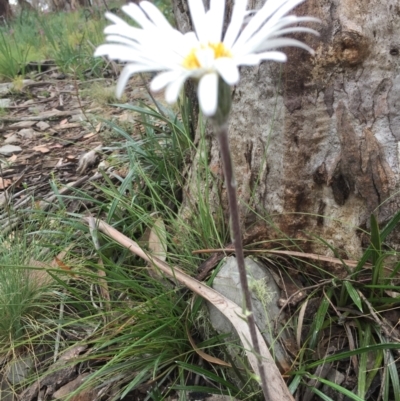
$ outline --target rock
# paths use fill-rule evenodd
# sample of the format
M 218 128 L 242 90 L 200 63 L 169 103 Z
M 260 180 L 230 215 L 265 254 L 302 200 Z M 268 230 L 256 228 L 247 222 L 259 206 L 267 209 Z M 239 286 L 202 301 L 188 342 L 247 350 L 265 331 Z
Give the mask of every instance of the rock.
M 41 121 L 36 124 L 36 127 L 38 127 L 40 131 L 44 131 L 48 129 L 49 127 L 50 129 L 50 124 L 49 124 L 44 121 Z
M 18 135 L 23 139 L 31 139 L 35 138 L 36 134 L 36 132 L 31 128 L 25 128 L 18 131 Z
M 282 346 L 280 339 L 284 342 L 289 340 L 294 341 L 287 332 L 283 330 L 283 326 L 279 321 L 285 317 L 279 314 L 280 310 L 277 303 L 280 297 L 280 290 L 268 269 L 264 266 L 248 257 L 245 260 L 250 289 L 252 292 L 252 300 L 256 323 L 269 347 L 273 343 L 273 354 L 278 365 L 281 370 L 290 370 L 291 364 L 286 352 Z M 235 257 L 229 257 L 215 278 L 212 287 L 241 307 L 244 299 L 241 287 L 238 269 Z M 217 332 L 224 333 L 234 333 L 232 337 L 237 338 L 235 331 L 229 320 L 224 317 L 214 306 L 208 303 L 211 323 L 213 327 Z
M 12 83 L 1 83 L 0 86 L 0 97 L 1 95 L 5 95 L 9 92 L 13 85 Z
M 22 151 L 22 147 L 9 144 L 1 147 L 0 148 L 0 154 L 4 155 L 5 156 L 10 156 L 16 153 L 20 153 Z
M 8 363 L 5 369 L 5 373 L 10 384 L 14 385 L 19 383 L 25 380 L 28 376 L 33 366 L 33 358 L 28 355 L 20 358 L 15 359 Z
M 0 108 L 5 108 L 9 107 L 11 103 L 11 99 L 10 99 L 4 98 L 6 99 L 0 99 Z
M 12 135 L 5 139 L 4 142 L 6 144 L 11 144 L 20 143 L 20 139 L 16 134 L 12 134 Z
M 1 401 L 17 401 L 17 397 L 14 390 L 13 389 L 10 385 L 7 380 L 2 377 L 1 376 L 0 387 L 0 397 Z
M 73 114 L 69 120 L 70 123 L 75 122 L 80 122 L 85 120 L 85 118 L 83 114 L 81 113 L 75 115 L 74 116 Z
M 1 83 L 0 86 L 0 96 L 4 95 L 8 93 L 13 89 L 14 85 L 13 83 Z M 29 79 L 27 79 L 22 81 L 23 85 L 24 86 L 28 84 L 34 83 L 34 81 Z

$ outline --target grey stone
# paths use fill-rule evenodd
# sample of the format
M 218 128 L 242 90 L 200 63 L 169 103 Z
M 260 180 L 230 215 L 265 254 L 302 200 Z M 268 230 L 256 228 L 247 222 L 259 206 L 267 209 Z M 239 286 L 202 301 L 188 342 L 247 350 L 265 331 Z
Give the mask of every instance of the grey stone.
M 10 136 L 4 140 L 4 143 L 7 144 L 13 144 L 20 143 L 20 138 L 15 134 L 14 134 Z
M 18 359 L 13 360 L 6 366 L 6 370 L 7 378 L 10 383 L 14 385 L 19 383 L 25 380 L 28 376 L 33 366 L 33 358 L 30 356 L 25 356 Z
M 41 121 L 36 124 L 36 127 L 38 127 L 40 131 L 44 131 L 48 129 L 49 127 L 50 129 L 50 124 L 49 124 L 44 121 Z
M 12 84 L 14 83 L 1 83 L 0 86 L 0 96 L 9 93 L 12 89 L 14 85 Z M 34 83 L 34 81 L 29 79 L 23 80 L 23 82 L 24 86 L 31 83 Z
M 6 98 L 4 99 L 0 99 L 0 108 L 4 108 L 9 107 L 11 103 L 11 99 Z
M 283 330 L 283 326 L 278 320 L 284 316 L 279 314 L 280 310 L 277 303 L 280 296 L 280 291 L 271 274 L 266 267 L 256 262 L 250 258 L 246 258 L 245 261 L 249 284 L 252 294 L 252 301 L 254 314 L 256 323 L 262 334 L 268 346 L 273 345 L 271 352 L 280 367 L 284 369 L 290 369 L 290 359 L 288 358 L 285 350 L 281 345 L 279 340 L 285 340 L 289 338 L 289 334 Z M 217 291 L 240 306 L 244 305 L 244 299 L 239 276 L 239 273 L 235 257 L 229 257 L 224 264 L 215 278 L 212 287 Z M 211 323 L 213 327 L 217 332 L 224 333 L 235 333 L 234 338 L 238 338 L 230 321 L 226 318 L 212 305 L 208 303 Z
M 81 112 L 80 114 L 72 115 L 70 119 L 69 120 L 70 123 L 75 122 L 79 122 L 84 121 L 85 118 L 83 114 Z
M 1 83 L 0 86 L 0 95 L 4 95 L 8 93 L 9 93 L 9 92 L 13 85 L 12 83 Z
M 36 132 L 31 128 L 25 128 L 18 131 L 18 135 L 23 139 L 31 139 L 35 138 L 36 134 Z
M 14 391 L 13 389 L 7 381 L 8 380 L 2 379 L 0 383 L 0 400 L 3 401 L 17 401 L 17 396 Z
M 20 153 L 22 151 L 22 147 L 9 144 L 1 147 L 0 148 L 0 154 L 4 155 L 5 156 L 10 156 L 16 153 Z

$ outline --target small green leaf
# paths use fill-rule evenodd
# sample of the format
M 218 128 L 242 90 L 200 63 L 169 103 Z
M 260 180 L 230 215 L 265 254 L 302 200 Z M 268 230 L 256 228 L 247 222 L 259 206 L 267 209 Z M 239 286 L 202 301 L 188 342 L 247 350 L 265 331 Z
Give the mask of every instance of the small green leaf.
M 362 303 L 361 299 L 355 288 L 353 286 L 349 281 L 344 281 L 344 284 L 348 293 L 352 299 L 354 303 L 358 308 L 361 312 L 363 312 Z
M 366 385 L 367 377 L 367 373 L 368 353 L 363 353 L 360 355 L 359 362 L 358 383 L 357 390 L 357 395 L 362 398 L 364 398 L 367 390 Z M 367 324 L 364 330 L 360 329 L 359 337 L 361 342 L 361 347 L 366 347 L 370 345 L 371 339 L 371 327 Z
M 319 307 L 315 317 L 314 323 L 311 330 L 311 334 L 312 332 L 310 343 L 309 345 L 312 350 L 315 347 L 320 331 L 323 326 L 328 309 L 330 304 L 329 303 L 328 299 L 324 297 Z M 330 298 L 332 294 L 332 290 L 333 289 L 329 288 L 326 294 L 329 299 L 331 299 Z

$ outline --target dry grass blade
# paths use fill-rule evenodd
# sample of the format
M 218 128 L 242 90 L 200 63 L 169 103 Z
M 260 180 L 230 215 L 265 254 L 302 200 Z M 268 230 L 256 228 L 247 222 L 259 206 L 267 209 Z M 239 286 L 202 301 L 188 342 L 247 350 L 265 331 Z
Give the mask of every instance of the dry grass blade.
M 349 260 L 345 259 L 341 260 L 337 258 L 333 257 L 325 256 L 312 253 L 306 253 L 294 251 L 268 250 L 268 249 L 253 249 L 249 250 L 245 250 L 245 252 L 258 253 L 266 253 L 291 256 L 297 257 L 319 261 L 326 262 L 343 265 L 344 262 L 348 267 L 356 267 L 359 262 L 355 260 Z M 209 253 L 224 252 L 228 253 L 230 252 L 234 252 L 234 249 L 230 248 L 222 248 L 220 249 L 200 249 L 193 252 L 193 254 Z M 371 264 L 367 264 L 363 267 L 367 268 L 371 268 Z
M 215 364 L 228 367 L 231 367 L 232 365 L 218 358 L 212 356 L 204 352 L 198 348 L 195 342 L 190 334 L 190 332 L 186 326 L 186 333 L 188 337 L 190 343 L 195 352 L 202 358 L 208 362 L 212 364 Z
M 256 355 L 252 352 L 251 339 L 248 326 L 246 320 L 240 307 L 214 290 L 189 276 L 177 267 L 171 268 L 168 264 L 148 255 L 139 247 L 137 243 L 128 238 L 106 223 L 100 220 L 96 220 L 98 229 L 129 250 L 136 255 L 158 267 L 162 272 L 178 281 L 194 292 L 210 302 L 224 314 L 230 321 L 235 328 L 246 351 L 248 359 L 254 371 L 259 377 L 258 363 Z M 257 335 L 263 361 L 266 379 L 269 389 L 269 393 L 274 400 L 287 401 L 294 401 L 277 367 L 259 330 L 257 328 Z M 83 220 L 88 223 L 90 219 L 85 217 Z

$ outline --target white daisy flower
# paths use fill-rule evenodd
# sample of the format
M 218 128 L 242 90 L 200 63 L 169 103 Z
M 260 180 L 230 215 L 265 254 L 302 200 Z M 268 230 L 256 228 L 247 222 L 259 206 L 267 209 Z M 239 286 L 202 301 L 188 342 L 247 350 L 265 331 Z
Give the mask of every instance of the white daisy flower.
M 235 0 L 231 20 L 224 36 L 222 37 L 225 9 L 225 0 L 210 0 L 210 9 L 205 11 L 202 0 L 188 0 L 192 20 L 195 31 L 183 34 L 172 27 L 160 11 L 151 2 L 143 1 L 138 5 L 131 3 L 122 7 L 123 11 L 136 22 L 139 27 L 132 27 L 120 18 L 111 13 L 106 13 L 106 17 L 114 24 L 105 29 L 107 44 L 99 45 L 94 56 L 107 56 L 111 59 L 127 62 L 122 72 L 117 85 L 117 96 L 120 97 L 131 75 L 141 72 L 161 72 L 151 81 L 151 90 L 158 91 L 165 88 L 165 96 L 168 103 L 175 103 L 185 81 L 190 78 L 198 80 L 198 97 L 201 110 L 207 116 L 215 116 L 218 104 L 218 82 L 220 77 L 227 85 L 236 85 L 239 80 L 239 65 L 256 65 L 265 60 L 285 62 L 287 57 L 282 51 L 274 50 L 287 46 L 299 47 L 313 53 L 312 49 L 300 41 L 282 36 L 294 32 L 318 33 L 310 28 L 293 26 L 300 22 L 319 21 L 314 18 L 308 17 L 287 16 L 286 14 L 305 0 L 267 0 L 263 7 L 249 18 L 250 13 L 247 9 L 247 0 Z

